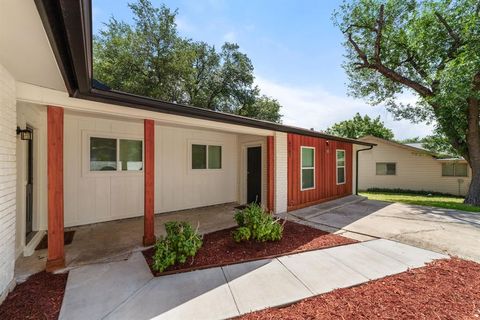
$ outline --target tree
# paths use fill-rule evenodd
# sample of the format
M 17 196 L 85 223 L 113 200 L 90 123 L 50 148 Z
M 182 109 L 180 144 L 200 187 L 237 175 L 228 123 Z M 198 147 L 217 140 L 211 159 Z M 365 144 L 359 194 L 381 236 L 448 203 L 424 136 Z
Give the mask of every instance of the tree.
M 344 137 L 348 138 L 357 139 L 364 136 L 370 135 L 381 138 L 389 140 L 393 139 L 394 135 L 390 129 L 385 127 L 384 123 L 380 120 L 380 116 L 372 120 L 367 114 L 363 117 L 358 113 L 350 120 L 346 120 L 335 124 L 331 127 L 326 130 L 327 133 Z
M 157 8 L 153 6 L 149 0 L 139 0 L 128 5 L 133 12 L 133 25 L 120 21 L 112 17 L 98 34 L 93 37 L 93 72 L 96 79 L 117 90 L 177 103 L 191 105 L 212 110 L 240 114 L 250 117 L 279 122 L 281 118 L 278 101 L 261 95 L 258 87 L 254 85 L 253 64 L 246 54 L 242 53 L 237 44 L 225 43 L 220 51 L 204 42 L 197 42 L 179 36 L 175 21 L 178 10 L 173 11 L 164 5 Z
M 391 0 L 357 0 L 343 4 L 334 15 L 334 20 L 345 36 L 346 52 L 344 66 L 348 76 L 350 93 L 357 97 L 363 97 L 373 104 L 385 103 L 390 111 L 398 118 L 408 119 L 414 122 L 426 120 L 436 124 L 437 135 L 446 137 L 450 145 L 468 161 L 473 173 L 472 180 L 468 194 L 465 199 L 466 203 L 480 205 L 480 131 L 479 127 L 480 81 L 480 2 L 476 0 L 427 0 L 423 1 L 407 0 L 403 1 Z M 413 92 L 418 98 L 418 102 L 414 105 L 400 103 L 396 98 L 405 91 Z

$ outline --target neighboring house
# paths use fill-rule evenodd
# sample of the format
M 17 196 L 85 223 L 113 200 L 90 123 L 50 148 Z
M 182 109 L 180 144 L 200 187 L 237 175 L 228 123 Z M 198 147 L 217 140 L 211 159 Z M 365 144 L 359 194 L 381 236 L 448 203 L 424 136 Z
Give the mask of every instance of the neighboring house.
M 352 194 L 354 190 L 355 145 L 371 146 L 371 142 L 363 142 L 326 135 L 319 132 L 197 108 L 173 104 L 103 88 L 96 85 L 92 78 L 90 1 L 75 0 L 63 1 L 31 1 L 5 0 L 0 3 L 0 283 L 0 299 L 13 282 L 14 262 L 19 255 L 31 255 L 43 232 L 48 232 L 47 271 L 61 268 L 65 265 L 64 227 L 81 225 L 139 216 L 145 216 L 143 242 L 148 246 L 155 241 L 154 214 L 230 202 L 247 203 L 255 200 L 273 212 L 279 213 Z
M 419 144 L 403 144 L 371 136 L 367 136 L 359 139 L 360 141 L 378 144 L 374 149 L 359 152 L 359 167 L 358 172 L 359 190 L 365 190 L 369 188 L 407 189 L 411 190 L 430 191 L 463 196 L 467 193 L 471 179 L 471 170 L 467 162 L 461 158 L 439 158 L 433 153 L 425 149 Z

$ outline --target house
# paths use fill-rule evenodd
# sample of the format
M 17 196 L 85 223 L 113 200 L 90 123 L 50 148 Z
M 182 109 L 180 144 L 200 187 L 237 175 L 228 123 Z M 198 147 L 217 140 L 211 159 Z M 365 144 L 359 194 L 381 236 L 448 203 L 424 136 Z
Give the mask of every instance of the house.
M 17 257 L 32 253 L 43 229 L 48 232 L 48 254 L 46 269 L 50 271 L 65 267 L 64 228 L 133 217 L 144 216 L 143 244 L 150 245 L 155 242 L 154 215 L 177 210 L 233 202 L 241 204 L 256 201 L 276 214 L 355 193 L 355 148 L 373 143 L 336 137 L 305 129 L 160 101 L 104 88 L 92 79 L 91 24 L 91 2 L 86 0 L 52 1 L 43 0 L 31 1 L 4 0 L 0 6 L 0 294 L 4 295 L 13 283 L 14 264 Z
M 403 144 L 371 136 L 367 136 L 359 139 L 359 141 L 374 143 L 378 146 L 370 150 L 359 152 L 359 190 L 365 190 L 369 188 L 403 189 L 436 192 L 462 196 L 466 195 L 471 181 L 471 169 L 466 161 L 461 158 L 442 158 L 423 148 L 421 144 Z

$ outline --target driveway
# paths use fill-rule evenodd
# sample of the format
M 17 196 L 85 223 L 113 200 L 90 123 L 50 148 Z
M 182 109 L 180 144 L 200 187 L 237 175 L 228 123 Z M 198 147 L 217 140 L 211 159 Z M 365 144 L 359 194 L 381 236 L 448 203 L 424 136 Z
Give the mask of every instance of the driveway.
M 362 236 L 369 236 L 393 240 L 407 244 L 480 262 L 480 214 L 445 209 L 369 200 L 347 204 L 325 211 L 325 206 L 311 207 L 290 212 L 290 214 L 329 231 L 336 229 L 338 233 L 351 233 Z

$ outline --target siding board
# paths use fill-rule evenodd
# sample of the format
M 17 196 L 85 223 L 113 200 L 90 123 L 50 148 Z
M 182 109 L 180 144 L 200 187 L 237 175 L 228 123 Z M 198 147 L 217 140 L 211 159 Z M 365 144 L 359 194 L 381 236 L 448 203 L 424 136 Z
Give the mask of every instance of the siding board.
M 337 198 L 348 195 L 352 193 L 352 157 L 353 155 L 351 143 L 327 140 L 322 138 L 310 137 L 294 134 L 288 134 L 288 211 L 293 210 Z M 301 146 L 315 147 L 315 189 L 309 190 L 301 191 L 301 181 L 300 177 L 301 173 L 301 159 L 300 150 Z M 345 161 L 346 171 L 346 182 L 338 186 L 336 182 L 336 149 L 345 150 L 346 162 Z

